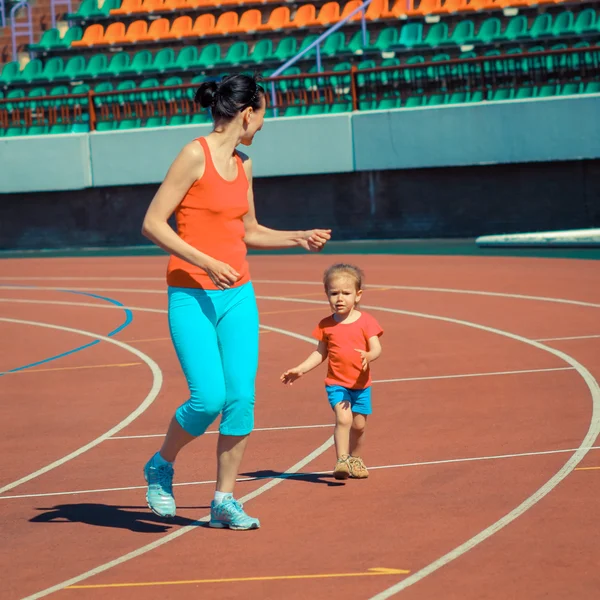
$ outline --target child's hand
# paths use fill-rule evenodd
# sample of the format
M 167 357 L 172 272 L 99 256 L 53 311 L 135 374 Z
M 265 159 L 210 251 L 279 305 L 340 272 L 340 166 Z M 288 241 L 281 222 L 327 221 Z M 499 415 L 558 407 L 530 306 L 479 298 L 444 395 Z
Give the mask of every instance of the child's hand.
M 362 369 L 364 371 L 366 371 L 368 367 L 369 361 L 369 356 L 367 351 L 358 349 L 354 349 L 361 355 Z
M 283 373 L 280 378 L 283 384 L 289 384 L 291 385 L 304 374 L 298 367 L 290 369 Z

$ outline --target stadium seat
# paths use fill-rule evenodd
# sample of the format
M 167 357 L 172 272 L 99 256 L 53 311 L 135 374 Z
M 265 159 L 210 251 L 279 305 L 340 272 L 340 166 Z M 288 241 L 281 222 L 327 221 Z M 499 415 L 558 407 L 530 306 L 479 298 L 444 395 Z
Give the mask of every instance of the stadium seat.
M 21 78 L 20 64 L 16 61 L 5 63 L 0 76 L 0 84 L 7 85 L 17 81 Z
M 556 37 L 561 37 L 575 33 L 574 32 L 574 17 L 572 11 L 566 11 L 557 15 L 553 23 L 551 31 L 552 35 Z
M 221 49 L 219 44 L 214 43 L 203 46 L 197 61 L 197 67 L 211 68 L 215 67 L 220 61 L 221 53 Z
M 422 41 L 423 24 L 420 22 L 411 22 L 401 27 L 398 41 L 394 46 L 398 48 L 405 48 L 410 49 L 417 43 Z
M 27 63 L 20 75 L 20 80 L 29 83 L 41 78 L 43 70 L 42 60 L 38 59 L 33 59 Z
M 560 95 L 575 95 L 581 93 L 581 84 L 577 82 L 578 83 L 567 83 L 560 87 Z
M 120 7 L 111 9 L 110 14 L 112 16 L 128 15 L 133 13 L 137 13 L 142 11 L 142 0 L 123 0 L 123 1 Z
M 419 48 L 435 47 L 447 43 L 448 39 L 448 26 L 446 22 L 442 21 L 431 26 L 425 38 L 420 42 L 414 43 L 412 47 L 416 49 Z
M 331 2 L 326 2 L 321 8 L 316 19 L 307 23 L 307 26 L 314 27 L 327 27 L 327 26 L 337 22 L 340 18 L 340 7 L 338 2 L 333 1 Z
M 80 55 L 70 58 L 65 67 L 63 76 L 71 80 L 79 79 L 83 77 L 85 73 L 86 67 L 86 62 L 83 56 Z
M 161 35 L 161 40 L 171 40 L 180 39 L 184 37 L 192 35 L 193 26 L 193 22 L 190 16 L 185 15 L 175 18 L 169 31 Z
M 162 127 L 166 125 L 166 117 L 150 117 L 146 122 L 145 127 Z
M 174 69 L 175 63 L 175 54 L 173 48 L 163 48 L 158 51 L 154 58 L 153 65 L 152 63 L 151 70 L 154 72 L 164 73 Z
M 314 22 L 316 19 L 316 10 L 314 5 L 310 4 L 302 4 L 298 9 L 290 25 L 296 28 L 306 27 L 310 23 Z
M 390 27 L 382 30 L 379 34 L 375 42 L 369 48 L 369 50 L 378 50 L 382 52 L 389 50 L 395 46 L 398 42 L 398 36 L 399 38 L 398 29 Z
M 34 125 L 36 126 L 31 126 L 27 129 L 25 134 L 29 136 L 42 135 L 49 133 L 49 128 L 48 126 L 40 125 Z
M 282 29 L 291 27 L 290 16 L 290 9 L 285 6 L 279 6 L 274 9 L 269 16 L 268 21 L 264 24 L 262 24 L 257 27 L 257 31 L 277 31 Z
M 332 57 L 341 52 L 344 47 L 345 43 L 345 35 L 340 31 L 336 31 L 327 37 L 324 41 L 321 46 L 321 56 Z
M 197 17 L 194 23 L 192 30 L 186 37 L 202 37 L 208 35 L 212 33 L 215 27 L 216 23 L 216 19 L 213 14 L 207 13 L 208 14 L 203 14 Z
M 148 40 L 156 41 L 161 40 L 163 36 L 168 34 L 170 26 L 169 20 L 165 18 L 159 18 L 159 19 L 152 21 L 148 29 Z
M 227 35 L 235 31 L 238 26 L 238 14 L 232 11 L 222 13 L 218 19 L 213 32 L 214 34 Z
M 134 54 L 130 64 L 127 66 L 121 69 L 121 74 L 125 75 L 141 75 L 152 69 L 153 58 L 152 54 L 147 50 L 143 50 Z
M 85 71 L 83 75 L 85 79 L 93 78 L 97 78 L 107 71 L 108 65 L 108 60 L 105 54 L 94 54 L 90 59 L 86 67 Z
M 120 22 L 115 22 L 109 24 L 105 31 L 104 36 L 101 43 L 105 44 L 110 45 L 120 44 L 127 41 L 126 34 L 126 27 L 124 23 Z
M 578 15 L 574 25 L 574 32 L 579 35 L 590 33 L 594 33 L 598 31 L 597 24 L 598 23 L 595 8 L 586 8 Z
M 260 64 L 270 60 L 273 58 L 273 43 L 272 39 L 268 38 L 264 38 L 259 40 L 254 46 L 253 50 L 248 58 L 249 62 L 252 62 L 256 64 Z
M 175 61 L 174 70 L 181 71 L 188 71 L 195 67 L 198 60 L 198 52 L 196 46 L 186 46 L 181 49 L 178 54 Z
M 526 16 L 522 15 L 518 15 L 508 20 L 505 30 L 497 34 L 493 39 L 496 41 L 513 41 L 517 39 L 521 39 L 527 35 L 527 27 L 528 25 Z
M 128 52 L 119 52 L 113 56 L 106 70 L 105 74 L 112 76 L 117 77 L 129 67 L 131 63 L 131 58 Z
M 63 75 L 64 71 L 64 63 L 62 57 L 52 57 L 47 61 L 41 74 L 37 79 L 40 80 L 50 82 L 55 80 L 59 78 Z
M 410 17 L 414 17 L 423 16 L 433 12 L 438 12 L 441 8 L 441 0 L 420 0 L 418 7 L 406 11 L 405 14 Z
M 282 61 L 283 62 L 293 57 L 297 52 L 297 42 L 296 38 L 292 37 L 285 37 L 287 38 L 282 38 L 278 44 L 274 54 L 274 58 L 278 61 Z
M 229 67 L 237 66 L 246 61 L 249 53 L 248 44 L 244 41 L 237 41 L 230 46 L 225 56 L 221 60 L 219 64 Z
M 125 41 L 128 43 L 134 43 L 139 42 L 146 41 L 151 39 L 148 34 L 148 23 L 143 20 L 136 20 L 131 23 L 127 29 L 125 36 Z
M 467 5 L 467 0 L 446 0 L 441 7 L 434 11 L 435 14 L 445 14 L 459 12 L 464 11 Z
M 477 34 L 472 38 L 465 41 L 468 43 L 474 44 L 489 43 L 499 36 L 501 29 L 501 20 L 495 16 L 484 21 L 481 25 Z
M 591 81 L 586 84 L 584 93 L 600 93 L 600 81 Z
M 239 33 L 252 33 L 256 32 L 261 25 L 262 17 L 260 10 L 256 9 L 250 9 L 242 14 L 237 27 L 232 31 Z
M 457 23 L 447 41 L 449 43 L 459 46 L 465 45 L 469 39 L 473 39 L 475 27 L 473 21 L 468 18 Z
M 56 47 L 60 47 L 61 43 L 60 33 L 57 28 L 52 28 L 43 32 L 42 37 L 38 44 L 32 44 L 29 46 L 30 50 L 35 51 L 39 51 L 48 50 Z
M 102 25 L 98 24 L 92 24 L 86 28 L 81 39 L 72 41 L 71 46 L 74 47 L 90 47 L 96 45 L 100 45 L 104 43 L 104 29 Z
M 546 37 L 551 35 L 552 21 L 552 15 L 549 13 L 543 13 L 538 15 L 537 15 L 531 27 L 525 36 L 517 39 L 526 39 L 527 37 L 535 39 Z

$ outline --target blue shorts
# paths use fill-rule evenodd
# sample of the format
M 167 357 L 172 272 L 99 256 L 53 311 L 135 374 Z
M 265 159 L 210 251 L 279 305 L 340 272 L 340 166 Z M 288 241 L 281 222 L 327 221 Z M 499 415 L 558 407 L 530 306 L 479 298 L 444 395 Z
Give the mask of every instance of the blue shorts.
M 168 287 L 169 309 L 168 313 L 171 337 L 190 390 L 190 398 L 176 410 L 176 419 L 184 430 L 194 436 L 202 435 L 215 419 L 221 414 L 220 433 L 233 436 L 244 436 L 251 432 L 254 426 L 255 379 L 257 373 L 259 346 L 259 323 L 258 312 L 252 282 L 224 290 Z
M 349 400 L 352 412 L 367 415 L 372 414 L 371 393 L 371 386 L 364 389 L 351 389 L 336 385 L 326 385 L 326 390 L 331 407 L 334 408 L 338 403 Z

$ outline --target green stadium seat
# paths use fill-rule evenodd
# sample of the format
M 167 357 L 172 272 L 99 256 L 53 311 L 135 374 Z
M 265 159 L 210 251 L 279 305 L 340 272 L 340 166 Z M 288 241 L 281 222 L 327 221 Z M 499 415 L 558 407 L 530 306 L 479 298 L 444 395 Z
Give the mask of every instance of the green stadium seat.
M 467 103 L 469 100 L 467 92 L 455 92 L 450 94 L 447 100 L 446 104 L 458 104 Z
M 105 131 L 111 131 L 115 129 L 115 125 L 116 124 L 111 121 L 98 121 L 96 125 L 96 130 L 100 132 Z
M 19 109 L 24 107 L 24 103 L 18 100 L 25 98 L 27 93 L 22 89 L 14 89 L 7 92 L 6 97 L 7 100 L 14 100 L 14 102 L 9 102 L 3 105 L 9 112 L 14 110 Z
M 214 44 L 209 44 L 203 47 L 198 58 L 196 66 L 210 69 L 215 67 L 220 61 L 221 51 L 219 44 L 213 43 Z
M 166 126 L 166 117 L 149 117 L 146 122 L 145 127 L 161 127 Z
M 5 63 L 0 76 L 0 84 L 9 85 L 19 80 L 21 76 L 20 67 L 19 63 L 16 61 Z
M 93 54 L 90 59 L 83 74 L 85 79 L 92 79 L 97 78 L 106 72 L 108 68 L 108 60 L 106 55 L 102 54 Z
M 388 85 L 399 80 L 400 76 L 400 69 L 393 69 L 395 70 L 383 71 L 379 75 L 383 84 L 384 85 Z M 396 67 L 400 66 L 401 62 L 399 58 L 392 58 L 384 59 L 380 64 L 381 67 Z
M 26 135 L 26 129 L 21 127 L 9 127 L 9 128 L 5 130 L 5 137 L 14 137 Z
M 501 28 L 501 23 L 500 19 L 496 17 L 491 17 L 493 18 L 486 19 L 481 25 L 477 34 L 472 38 L 466 40 L 466 43 L 473 44 L 484 44 L 491 43 L 500 34 Z
M 90 86 L 87 84 L 79 84 L 81 85 L 74 86 L 70 93 L 74 94 L 88 94 L 90 90 Z M 68 104 L 72 106 L 73 105 L 87 106 L 89 101 L 87 96 L 81 98 L 68 100 Z
M 328 106 L 323 104 L 313 104 L 308 107 L 306 113 L 307 117 L 309 115 L 320 115 L 324 114 L 328 112 Z
M 87 133 L 91 130 L 90 129 L 89 123 L 74 123 L 71 127 L 70 133 Z
M 422 77 L 424 73 L 424 69 L 413 68 L 409 69 L 402 70 L 401 76 L 403 74 L 405 81 L 414 81 Z M 426 62 L 425 61 L 424 57 L 420 55 L 414 55 L 406 60 L 406 65 L 411 65 L 418 64 Z
M 410 49 L 416 44 L 422 41 L 423 25 L 421 22 L 410 22 L 401 27 L 400 34 L 397 42 L 394 46 L 398 48 L 403 48 Z
M 48 133 L 49 131 L 49 126 L 37 125 L 35 126 L 30 126 L 26 131 L 26 135 L 31 136 L 40 135 L 44 135 Z
M 47 96 L 47 91 L 45 87 L 36 87 L 32 89 L 27 94 L 28 98 L 41 98 Z M 44 107 L 48 104 L 42 100 L 38 101 L 31 101 L 27 104 L 33 111 L 39 106 Z
M 591 81 L 586 84 L 585 88 L 584 93 L 600 93 L 600 81 Z
M 59 47 L 68 48 L 73 41 L 77 41 L 81 40 L 83 35 L 83 31 L 82 27 L 78 26 L 73 26 L 68 29 L 65 33 L 64 37 L 60 40 Z
M 388 110 L 397 108 L 401 107 L 401 98 L 385 98 L 380 100 L 376 107 L 379 110 Z
M 447 98 L 445 94 L 433 94 L 427 99 L 426 104 L 428 106 L 436 106 L 440 105 L 447 104 Z
M 38 80 L 46 81 L 51 82 L 62 77 L 64 73 L 64 60 L 60 57 L 51 57 L 46 63 L 43 70 L 42 74 L 38 78 Z
M 594 8 L 586 8 L 578 15 L 574 25 L 574 32 L 579 35 L 587 33 L 593 33 L 597 32 L 597 20 L 596 13 Z
M 125 119 L 118 122 L 117 127 L 120 130 L 133 129 L 141 127 L 141 119 Z
M 287 37 L 282 39 L 278 44 L 274 54 L 274 58 L 278 61 L 283 62 L 291 58 L 297 54 L 297 42 L 296 38 L 292 37 Z
M 512 88 L 499 88 L 501 89 L 494 90 L 491 94 L 490 100 L 495 101 L 501 101 L 513 99 L 515 95 L 515 90 Z
M 398 42 L 399 35 L 397 28 L 389 27 L 382 30 L 379 34 L 374 44 L 368 48 L 371 50 L 378 50 L 382 52 L 390 51 Z
M 180 89 L 174 89 L 172 90 L 166 90 L 161 93 L 162 98 L 167 102 L 179 99 L 183 97 L 183 91 Z M 173 76 L 165 80 L 163 84 L 165 86 L 180 86 L 183 82 L 181 78 L 177 76 Z
M 497 34 L 493 39 L 496 41 L 512 41 L 518 39 L 522 39 L 522 37 L 527 35 L 527 28 L 528 24 L 526 16 L 522 15 L 518 15 L 508 20 L 507 25 L 504 31 Z
M 299 51 L 300 52 L 307 48 L 311 44 L 318 39 L 319 36 L 315 34 L 310 34 L 303 38 Z M 303 55 L 303 59 L 313 58 L 316 57 L 316 45 L 310 51 Z
M 580 94 L 582 86 L 579 82 L 575 83 L 576 82 L 572 82 L 563 85 L 560 89 L 560 95 L 573 95 Z
M 352 66 L 350 62 L 342 62 L 335 65 L 330 71 L 337 72 L 346 72 L 346 74 L 342 75 L 333 75 L 330 80 L 332 85 L 338 87 L 344 86 L 348 87 L 351 85 L 350 76 L 347 72 L 351 70 Z M 281 87 L 282 83 L 289 83 L 282 81 L 280 84 L 279 89 L 286 91 L 285 89 Z
M 332 57 L 342 52 L 345 44 L 345 34 L 339 31 L 336 31 L 327 37 L 324 42 L 321 46 L 321 56 Z
M 352 111 L 352 104 L 349 102 L 339 102 L 341 103 L 336 103 L 330 106 L 330 111 L 329 109 L 330 114 L 336 114 L 348 112 Z
M 110 82 L 101 82 L 95 87 L 94 92 L 96 94 L 108 92 L 112 92 L 114 89 L 114 85 Z M 94 104 L 99 107 L 111 101 L 111 96 L 94 96 Z
M 59 30 L 55 28 L 51 28 L 43 32 L 42 37 L 38 44 L 29 44 L 29 49 L 35 52 L 49 50 L 62 45 Z
M 305 114 L 305 106 L 291 106 L 280 112 L 279 116 L 292 117 L 296 117 L 301 116 Z
M 537 15 L 530 29 L 523 36 L 517 39 L 526 39 L 531 38 L 536 39 L 551 36 L 552 22 L 552 15 L 549 13 L 544 13 Z
M 466 41 L 473 38 L 475 34 L 474 35 L 475 27 L 473 21 L 468 19 L 466 19 L 459 22 L 454 28 L 450 36 L 447 41 L 452 44 L 456 44 L 457 46 L 461 46 L 465 45 Z
M 362 31 L 358 31 L 353 35 L 348 44 L 344 47 L 344 52 L 348 52 L 356 55 L 360 55 L 364 54 L 365 50 L 370 47 L 370 33 L 367 29 L 366 36 L 366 46 L 363 45 L 363 36 Z
M 375 83 L 378 81 L 378 77 L 377 73 L 373 73 L 363 74 L 359 73 L 357 76 L 357 82 L 359 86 L 364 86 L 368 81 Z M 367 60 L 361 62 L 357 65 L 357 69 L 360 71 L 367 69 L 372 69 L 378 67 L 374 60 Z
M 172 117 L 171 115 L 169 122 L 169 126 L 178 126 L 185 125 L 189 124 L 189 118 L 185 115 L 173 115 Z
M 67 125 L 59 124 L 55 124 L 50 127 L 49 133 L 52 134 L 62 134 L 69 133 L 69 129 Z
M 246 62 L 249 52 L 249 48 L 247 42 L 243 41 L 235 41 L 229 48 L 226 54 L 218 64 L 229 67 L 234 67 Z
M 86 64 L 85 60 L 82 55 L 71 57 L 65 67 L 64 76 L 71 80 L 81 79 L 84 76 L 86 68 Z
M 128 52 L 119 52 L 113 56 L 106 70 L 105 74 L 111 76 L 118 77 L 128 68 L 131 63 L 131 58 Z
M 43 65 L 41 59 L 33 59 L 27 63 L 21 74 L 21 80 L 30 83 L 37 80 L 41 78 L 43 70 Z
M 516 90 L 515 97 L 517 99 L 523 99 L 536 97 L 535 96 L 536 89 L 532 87 L 526 86 L 525 87 L 521 87 Z
M 536 97 L 548 97 L 557 95 L 558 91 L 557 87 L 556 85 L 548 84 L 550 85 L 545 85 L 541 87 L 536 95 Z
M 409 96 L 406 100 L 406 101 L 404 105 L 406 108 L 410 108 L 423 106 L 425 103 L 425 97 L 421 96 Z
M 146 50 L 143 50 L 134 54 L 130 64 L 121 70 L 121 74 L 134 75 L 142 75 L 146 72 L 152 69 L 153 57 L 150 51 Z
M 467 95 L 467 101 L 470 102 L 481 102 L 485 100 L 484 95 L 484 94 L 481 90 L 477 90 L 477 91 L 472 92 Z
M 91 17 L 98 16 L 103 16 L 103 14 L 98 7 L 96 0 L 83 0 L 75 14 L 76 17 L 83 19 L 87 19 Z
M 438 66 L 431 66 L 427 68 L 427 73 L 429 78 L 439 77 L 437 78 L 449 76 L 453 65 L 440 65 Z M 449 54 L 444 53 L 433 56 L 430 61 L 435 63 L 436 62 L 447 61 L 451 58 Z
M 125 80 L 118 83 L 116 87 L 116 92 L 130 92 L 138 87 L 134 80 Z M 121 93 L 116 95 L 116 100 L 121 104 L 135 102 L 135 93 Z
M 423 41 L 414 43 L 412 47 L 416 49 L 419 48 L 435 47 L 446 44 L 448 41 L 448 26 L 445 20 L 432 25 Z
M 551 31 L 552 35 L 556 37 L 561 37 L 575 33 L 574 32 L 574 14 L 570 11 L 564 11 L 556 16 Z
M 273 58 L 273 42 L 270 38 L 268 39 L 261 39 L 255 44 L 251 53 L 248 58 L 248 61 L 256 64 L 260 64 L 270 60 Z
M 174 69 L 175 63 L 175 54 L 173 48 L 163 48 L 155 55 L 151 70 L 154 72 L 165 73 Z
M 139 97 L 140 100 L 145 103 L 158 100 L 160 97 L 160 92 L 157 90 L 149 92 L 140 92 Z M 142 89 L 154 88 L 160 86 L 159 80 L 155 78 L 151 78 L 143 80 L 138 87 Z

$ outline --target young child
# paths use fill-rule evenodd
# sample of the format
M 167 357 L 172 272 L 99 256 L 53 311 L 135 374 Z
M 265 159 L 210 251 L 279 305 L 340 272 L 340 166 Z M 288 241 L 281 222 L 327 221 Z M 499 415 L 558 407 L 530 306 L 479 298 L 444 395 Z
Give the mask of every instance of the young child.
M 325 271 L 323 281 L 326 293 L 333 314 L 320 321 L 312 335 L 319 341 L 317 349 L 301 364 L 283 373 L 280 380 L 285 384 L 290 384 L 319 365 L 328 358 L 328 370 L 325 382 L 329 402 L 335 413 L 336 421 L 334 432 L 335 445 L 338 459 L 333 472 L 336 479 L 359 478 L 368 478 L 368 471 L 361 457 L 367 416 L 372 413 L 370 363 L 378 358 L 382 351 L 379 338 L 384 332 L 373 316 L 357 309 L 363 292 L 362 288 L 363 274 L 359 268 L 349 264 L 335 264 Z

